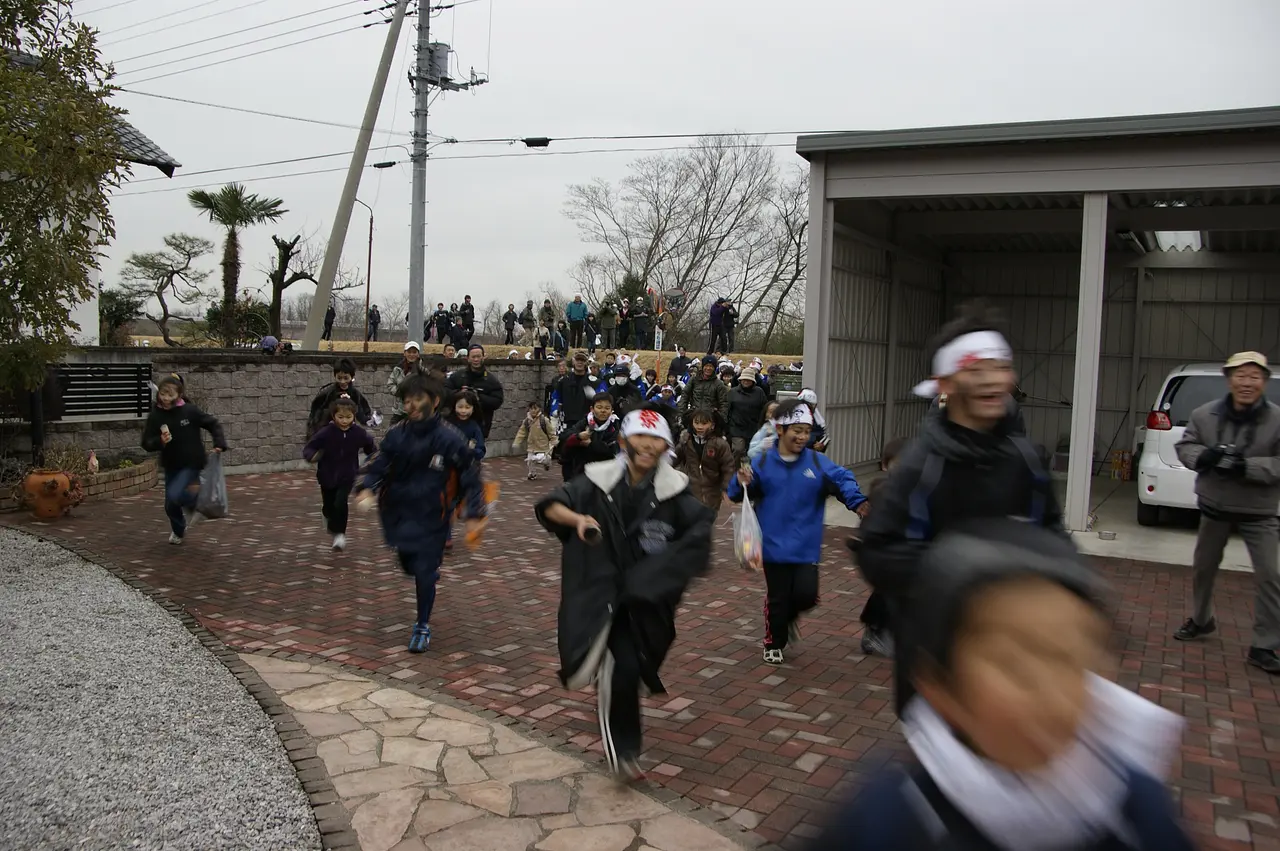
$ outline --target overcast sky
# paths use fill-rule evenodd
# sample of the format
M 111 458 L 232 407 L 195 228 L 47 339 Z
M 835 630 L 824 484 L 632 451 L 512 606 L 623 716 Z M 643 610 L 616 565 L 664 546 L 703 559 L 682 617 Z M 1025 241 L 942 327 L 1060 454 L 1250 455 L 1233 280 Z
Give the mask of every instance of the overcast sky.
M 644 133 L 771 132 L 780 161 L 798 163 L 792 144 L 796 132 L 893 128 L 1237 108 L 1280 104 L 1280 3 L 1275 0 L 899 0 L 472 0 L 433 18 L 433 36 L 454 46 L 456 67 L 489 73 L 491 82 L 472 93 L 443 95 L 432 108 L 431 132 L 461 140 L 534 136 L 609 136 Z M 351 18 L 382 0 L 84 0 L 76 5 L 78 18 L 101 29 L 104 58 L 116 62 L 120 85 L 148 92 L 353 125 L 360 121 L 387 28 L 360 29 L 244 59 L 145 82 L 146 78 L 353 27 L 370 18 Z M 555 142 L 545 155 L 499 144 L 461 144 L 436 147 L 428 171 L 427 301 L 513 301 L 545 279 L 570 288 L 566 270 L 588 247 L 562 213 L 567 184 L 623 176 L 635 152 L 567 154 L 572 151 L 669 146 L 684 142 Z M 257 168 L 242 166 L 352 150 L 357 132 L 120 93 L 130 121 L 184 165 L 171 182 L 142 166 L 112 202 L 118 234 L 104 267 L 103 283 L 111 284 L 129 253 L 160 248 L 163 235 L 180 229 L 220 241 L 220 231 L 188 206 L 186 188 L 238 180 L 257 193 L 283 198 L 290 212 L 281 222 L 246 232 L 242 286 L 258 286 L 271 252 L 270 235 L 314 232 L 326 239 L 349 156 Z M 358 196 L 377 211 L 373 281 L 375 302 L 407 289 L 411 170 L 402 165 L 365 173 Z M 381 111 L 374 145 L 407 144 L 413 98 L 405 76 L 412 57 L 413 22 L 407 20 Z M 367 213 L 357 206 L 344 257 L 362 270 L 366 265 Z M 141 68 L 328 21 L 337 23 L 145 71 Z M 156 51 L 251 27 L 246 33 L 163 53 Z M 371 151 L 370 161 L 408 159 L 404 149 Z M 340 171 L 277 179 L 268 176 L 317 169 Z M 228 167 L 226 171 L 191 178 L 188 173 Z M 518 153 L 498 159 L 448 159 Z

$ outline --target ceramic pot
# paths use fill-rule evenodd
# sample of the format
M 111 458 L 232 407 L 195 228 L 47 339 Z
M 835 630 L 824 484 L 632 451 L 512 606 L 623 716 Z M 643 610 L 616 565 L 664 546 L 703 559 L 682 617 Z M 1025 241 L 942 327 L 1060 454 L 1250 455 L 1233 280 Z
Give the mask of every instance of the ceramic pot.
M 53 519 L 68 513 L 71 507 L 79 503 L 82 495 L 80 484 L 76 477 L 64 472 L 52 470 L 36 470 L 29 473 L 23 481 L 23 491 L 35 517 L 45 519 Z

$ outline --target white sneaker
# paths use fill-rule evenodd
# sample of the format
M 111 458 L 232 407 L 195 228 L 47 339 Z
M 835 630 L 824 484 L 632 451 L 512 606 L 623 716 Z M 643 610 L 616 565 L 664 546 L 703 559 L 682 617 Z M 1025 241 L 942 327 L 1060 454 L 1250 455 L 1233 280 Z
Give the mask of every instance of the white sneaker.
M 333 539 L 332 549 L 335 551 L 340 552 L 345 550 L 346 542 L 345 534 L 336 534 Z
M 784 664 L 784 659 L 783 652 L 779 649 L 765 649 L 763 653 L 763 660 L 766 664 L 775 665 L 775 666 Z
M 170 537 L 169 535 L 168 543 L 172 545 L 181 545 L 183 542 L 183 538 L 174 533 L 171 532 Z

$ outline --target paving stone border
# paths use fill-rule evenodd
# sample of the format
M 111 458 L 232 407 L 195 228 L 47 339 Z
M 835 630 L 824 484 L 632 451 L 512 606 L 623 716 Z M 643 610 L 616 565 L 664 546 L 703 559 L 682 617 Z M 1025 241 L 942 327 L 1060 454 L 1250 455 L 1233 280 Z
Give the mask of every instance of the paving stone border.
M 325 766 L 316 751 L 316 742 L 294 718 L 291 710 L 255 670 L 184 607 L 169 600 L 162 592 L 90 550 L 52 534 L 32 535 L 53 544 L 105 570 L 150 599 L 175 618 L 236 677 L 272 721 L 314 811 L 324 851 L 361 851 L 359 841 Z M 447 693 L 314 654 L 281 651 L 248 651 L 254 655 L 312 664 L 321 663 L 361 677 L 500 724 L 552 750 L 572 756 L 603 772 L 604 757 L 555 733 L 546 732 L 518 718 L 472 705 Z M 784 851 L 779 847 L 716 812 L 650 780 L 636 789 L 677 812 L 754 851 Z

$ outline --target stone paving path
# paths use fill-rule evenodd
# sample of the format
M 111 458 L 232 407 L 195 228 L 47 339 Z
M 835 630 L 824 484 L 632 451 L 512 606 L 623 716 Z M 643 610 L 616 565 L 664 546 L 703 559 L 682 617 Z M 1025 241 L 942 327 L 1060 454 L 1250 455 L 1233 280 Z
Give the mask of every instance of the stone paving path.
M 363 851 L 707 851 L 739 851 L 744 846 L 637 790 L 619 785 L 580 760 L 557 751 L 476 714 L 346 672 L 331 664 L 295 662 L 261 655 L 240 654 L 291 710 L 295 718 L 317 742 L 316 753 L 328 772 L 340 801 L 322 806 L 317 813 L 321 820 L 341 808 L 349 817 Z
M 0 517 L 118 566 L 180 604 L 229 645 L 247 652 L 289 651 L 363 668 L 527 722 L 594 755 L 600 749 L 591 695 L 563 691 L 556 680 L 555 612 L 558 599 L 559 549 L 532 520 L 532 503 L 557 483 L 552 476 L 527 483 L 520 460 L 487 460 L 487 475 L 503 481 L 503 493 L 482 550 L 473 553 L 460 546 L 445 561 L 431 652 L 416 657 L 404 651 L 413 613 L 413 589 L 379 539 L 376 516 L 353 512 L 349 552 L 334 555 L 319 528 L 319 497 L 313 477 L 303 473 L 230 478 L 231 518 L 197 527 L 183 547 L 169 547 L 159 491 L 89 507 L 56 524 L 39 524 L 17 514 Z M 721 512 L 710 575 L 693 586 L 678 614 L 678 638 L 663 672 L 669 694 L 646 701 L 646 771 L 660 785 L 787 849 L 799 848 L 837 801 L 857 788 L 865 776 L 906 753 L 892 713 L 889 664 L 860 655 L 858 613 L 868 593 L 840 545 L 845 530 L 828 529 L 822 571 L 822 604 L 805 626 L 805 641 L 779 670 L 762 664 L 759 647 L 762 592 L 758 576 L 745 574 L 732 563 L 727 511 Z M 1207 641 L 1183 645 L 1170 638 L 1190 606 L 1190 569 L 1109 561 L 1101 566 L 1116 588 L 1116 644 L 1120 682 L 1188 718 L 1181 759 L 1171 780 L 1189 826 L 1215 851 L 1280 848 L 1280 695 L 1276 681 L 1244 664 L 1251 624 L 1252 576 L 1222 573 L 1217 588 L 1219 631 Z

